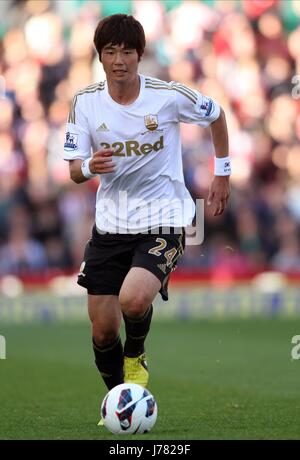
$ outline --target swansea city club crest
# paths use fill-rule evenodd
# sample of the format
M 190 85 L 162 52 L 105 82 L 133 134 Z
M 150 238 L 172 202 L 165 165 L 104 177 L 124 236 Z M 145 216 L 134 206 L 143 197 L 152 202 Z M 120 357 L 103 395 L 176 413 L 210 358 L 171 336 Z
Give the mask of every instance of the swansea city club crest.
M 154 115 L 151 114 L 144 116 L 145 125 L 148 130 L 153 131 L 157 129 L 158 125 L 158 119 L 157 115 Z

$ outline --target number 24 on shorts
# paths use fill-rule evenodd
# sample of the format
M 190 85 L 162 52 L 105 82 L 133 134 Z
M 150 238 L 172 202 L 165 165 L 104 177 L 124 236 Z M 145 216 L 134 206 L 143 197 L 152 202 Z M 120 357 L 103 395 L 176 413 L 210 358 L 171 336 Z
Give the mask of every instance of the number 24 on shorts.
M 152 248 L 147 253 L 152 254 L 158 257 L 162 255 L 162 251 L 166 248 L 167 244 L 166 240 L 162 238 L 156 238 L 156 242 L 160 244 Z M 171 266 L 174 257 L 177 252 L 177 248 L 172 248 L 164 253 L 164 257 L 166 258 L 167 262 L 167 266 Z

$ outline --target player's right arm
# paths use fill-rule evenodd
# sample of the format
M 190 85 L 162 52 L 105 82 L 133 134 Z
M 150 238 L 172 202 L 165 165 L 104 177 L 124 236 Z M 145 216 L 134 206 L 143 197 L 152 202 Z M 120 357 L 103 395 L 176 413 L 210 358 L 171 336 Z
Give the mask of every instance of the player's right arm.
M 69 162 L 69 166 L 70 178 L 76 183 L 81 183 L 99 174 L 114 172 L 115 165 L 112 160 L 113 151 L 110 149 L 102 149 L 92 154 L 92 145 L 89 125 L 88 120 L 88 108 L 85 104 L 84 94 L 79 92 L 75 96 L 72 102 L 68 119 L 66 126 L 64 150 L 64 159 Z
M 93 154 L 93 155 L 89 161 L 89 169 L 91 173 L 95 175 L 100 174 L 113 172 L 115 168 L 115 164 L 112 160 L 113 151 L 110 149 L 103 149 Z M 75 159 L 73 160 L 69 160 L 69 165 L 70 177 L 74 182 L 79 184 L 88 180 L 89 178 L 84 176 L 82 170 L 82 166 L 83 160 L 79 159 Z

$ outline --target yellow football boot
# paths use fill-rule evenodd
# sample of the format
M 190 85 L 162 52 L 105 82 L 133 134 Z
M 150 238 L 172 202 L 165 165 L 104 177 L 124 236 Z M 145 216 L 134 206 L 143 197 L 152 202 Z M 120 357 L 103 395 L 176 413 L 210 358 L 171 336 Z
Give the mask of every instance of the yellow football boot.
M 142 387 L 146 387 L 148 383 L 149 378 L 149 374 L 146 359 L 146 354 L 144 353 L 139 356 L 132 358 L 124 356 L 124 383 L 133 383 L 141 385 Z
M 98 422 L 97 426 L 104 426 L 104 419 L 101 417 L 100 421 Z

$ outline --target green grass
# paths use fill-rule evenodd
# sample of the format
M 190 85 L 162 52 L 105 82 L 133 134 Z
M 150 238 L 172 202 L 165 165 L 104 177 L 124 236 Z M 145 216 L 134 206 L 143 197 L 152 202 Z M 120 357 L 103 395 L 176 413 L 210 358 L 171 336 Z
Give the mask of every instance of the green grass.
M 300 360 L 291 360 L 291 337 L 300 333 L 300 320 L 253 319 L 249 320 L 207 321 L 183 321 L 153 322 L 151 333 L 147 345 L 151 377 L 149 388 L 157 399 L 159 412 L 156 425 L 150 433 L 138 438 L 163 440 L 189 439 L 300 439 Z M 2 325 L 0 333 L 6 337 L 7 359 L 0 361 L 0 439 L 125 439 L 108 434 L 105 428 L 98 428 L 96 424 L 99 418 L 99 405 L 106 391 L 93 364 L 93 355 L 89 339 L 90 329 L 89 324 L 50 323 L 43 325 Z

